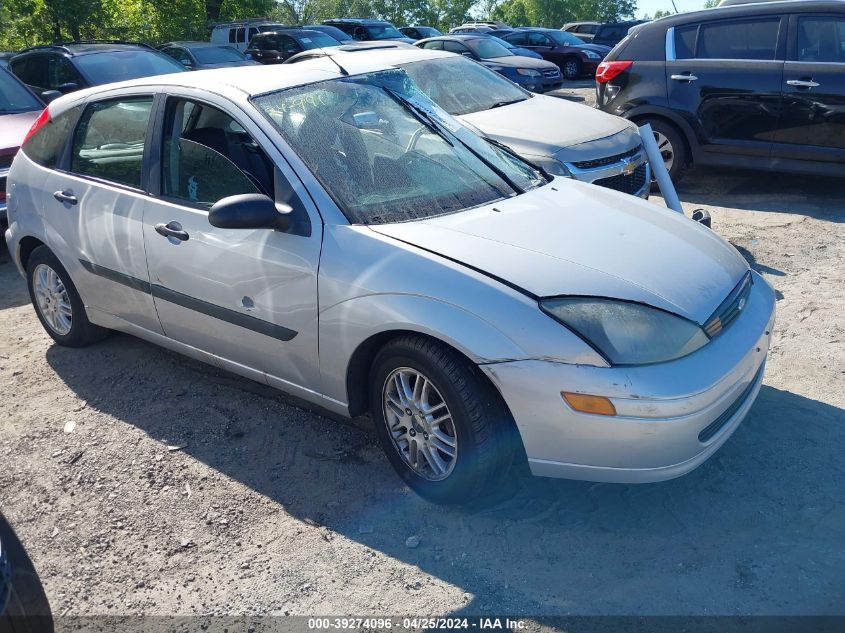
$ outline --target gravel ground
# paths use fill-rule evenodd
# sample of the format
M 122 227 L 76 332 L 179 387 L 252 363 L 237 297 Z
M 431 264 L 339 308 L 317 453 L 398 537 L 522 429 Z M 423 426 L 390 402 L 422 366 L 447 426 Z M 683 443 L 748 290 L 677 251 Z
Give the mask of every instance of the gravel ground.
M 778 319 L 763 389 L 749 417 L 717 455 L 687 477 L 659 484 L 634 486 L 528 479 L 508 502 L 477 513 L 439 508 L 422 501 L 401 484 L 380 452 L 366 418 L 344 423 L 295 406 L 278 393 L 120 334 L 84 351 L 55 347 L 35 319 L 24 284 L 3 249 L 0 265 L 0 377 L 5 402 L 0 440 L 0 507 L 22 541 L 40 575 L 54 614 L 478 614 L 493 611 L 544 617 L 559 614 L 845 614 L 845 293 L 845 192 L 840 181 L 778 175 L 698 170 L 689 174 L 680 192 L 687 208 L 709 207 L 716 231 L 727 237 L 778 290 Z

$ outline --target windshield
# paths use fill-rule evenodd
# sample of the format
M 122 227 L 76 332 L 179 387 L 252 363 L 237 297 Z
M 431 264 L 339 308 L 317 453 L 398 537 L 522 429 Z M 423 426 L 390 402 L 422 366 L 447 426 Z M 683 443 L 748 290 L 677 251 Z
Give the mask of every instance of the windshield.
M 575 35 L 568 32 L 558 31 L 551 31 L 546 33 L 549 36 L 559 45 L 568 45 L 583 46 L 585 42 Z
M 326 81 L 256 97 L 253 101 L 321 182 L 352 223 L 375 224 L 431 217 L 482 205 L 532 189 L 545 183 L 541 174 L 520 159 L 491 145 L 472 133 L 427 98 L 402 70 L 390 70 L 369 74 Z
M 437 36 L 442 35 L 441 31 L 435 28 L 431 27 L 415 27 L 421 36 L 426 37 L 433 37 Z
M 530 98 L 523 90 L 497 73 L 476 62 L 461 56 L 450 58 L 441 58 L 411 63 L 401 66 L 405 71 L 421 89 L 439 106 L 453 116 L 488 110 L 497 106 L 525 100 Z
M 5 70 L 0 69 L 0 113 L 5 114 L 40 110 L 44 107 L 39 100 L 24 86 L 20 83 Z
M 212 64 L 221 63 L 242 61 L 246 59 L 244 55 L 234 48 L 226 46 L 218 47 L 201 47 L 190 49 L 200 64 Z
M 307 35 L 303 35 L 298 38 L 299 43 L 306 49 L 324 48 L 340 46 L 340 42 L 326 34 L 314 32 Z
M 397 30 L 394 26 L 387 24 L 385 25 L 366 25 L 366 30 L 369 35 L 370 39 L 379 40 L 397 38 L 404 38 L 405 36 Z
M 516 46 L 496 36 L 489 36 L 497 43 L 510 51 L 515 48 L 517 48 Z
M 487 36 L 483 39 L 471 40 L 465 42 L 480 59 L 491 59 L 501 57 L 510 56 L 514 55 L 509 50 L 493 39 Z
M 307 25 L 303 28 L 320 31 L 326 34 L 340 42 L 345 42 L 354 41 L 352 37 L 336 27 L 325 25 Z
M 151 51 L 143 50 L 131 50 L 127 51 L 112 51 L 81 55 L 75 58 L 78 67 L 93 85 L 97 85 L 128 80 L 137 78 L 186 71 L 182 65 L 166 55 Z

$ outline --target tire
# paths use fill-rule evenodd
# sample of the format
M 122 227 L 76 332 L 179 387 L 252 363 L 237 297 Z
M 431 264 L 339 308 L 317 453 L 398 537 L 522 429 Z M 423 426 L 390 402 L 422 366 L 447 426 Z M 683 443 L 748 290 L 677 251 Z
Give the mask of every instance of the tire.
M 657 142 L 666 163 L 672 181 L 675 185 L 681 181 L 688 165 L 689 159 L 689 154 L 686 143 L 680 131 L 673 125 L 661 119 L 654 119 L 640 122 L 650 124 L 654 133 Z M 652 190 L 658 191 L 656 180 L 652 176 Z
M 568 57 L 563 60 L 561 67 L 561 71 L 564 78 L 568 80 L 574 80 L 579 78 L 582 73 L 582 65 L 580 60 L 574 57 Z
M 391 340 L 379 351 L 372 365 L 370 398 L 371 412 L 381 445 L 393 467 L 404 481 L 421 496 L 434 503 L 486 505 L 501 498 L 502 491 L 510 489 L 503 485 L 520 450 L 519 437 L 507 408 L 478 368 L 454 350 L 425 337 L 410 335 Z M 397 401 L 398 389 L 407 386 L 413 393 L 420 376 L 427 382 L 426 394 L 416 401 L 424 405 L 418 410 L 412 400 Z M 413 467 L 412 442 L 425 449 L 417 452 L 417 465 Z M 437 472 L 434 465 L 438 457 L 446 465 L 445 472 Z M 439 419 L 448 418 L 436 426 L 430 423 Z M 420 415 L 427 405 L 431 415 Z M 404 417 L 400 418 L 397 412 L 404 406 Z M 435 457 L 424 458 L 427 450 Z
M 100 341 L 110 333 L 107 329 L 94 325 L 88 320 L 84 305 L 69 275 L 56 256 L 45 246 L 40 246 L 31 252 L 27 264 L 27 281 L 31 300 L 37 316 L 47 332 L 58 344 L 69 347 L 84 347 Z M 46 285 L 48 292 L 41 291 Z

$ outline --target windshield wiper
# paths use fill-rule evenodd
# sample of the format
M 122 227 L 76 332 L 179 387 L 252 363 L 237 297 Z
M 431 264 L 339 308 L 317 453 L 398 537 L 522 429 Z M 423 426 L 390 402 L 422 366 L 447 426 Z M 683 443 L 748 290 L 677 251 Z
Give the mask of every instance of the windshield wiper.
M 383 89 L 390 95 L 408 108 L 419 120 L 436 133 L 450 146 L 454 147 L 454 144 L 447 133 L 442 128 L 441 124 L 438 122 L 428 113 L 414 105 L 409 99 L 400 93 L 388 87 L 382 86 Z
M 547 182 L 551 182 L 553 178 L 543 167 L 533 162 L 526 159 L 515 152 L 512 148 L 501 142 L 486 136 L 481 137 L 489 143 L 525 163 L 538 172 Z
M 499 101 L 492 104 L 489 109 L 492 109 L 505 106 L 510 105 L 521 102 L 527 100 L 527 98 L 520 98 L 516 99 L 503 101 Z

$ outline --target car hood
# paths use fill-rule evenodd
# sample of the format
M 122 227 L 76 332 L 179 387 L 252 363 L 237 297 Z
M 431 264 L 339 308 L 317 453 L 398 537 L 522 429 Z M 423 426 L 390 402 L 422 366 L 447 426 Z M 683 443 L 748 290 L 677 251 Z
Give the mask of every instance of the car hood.
M 539 59 L 518 55 L 510 55 L 508 56 L 498 57 L 480 60 L 486 65 L 493 66 L 499 66 L 513 68 L 521 68 L 532 69 L 541 71 L 545 69 L 557 67 L 552 63 L 543 59 Z
M 507 145 L 520 154 L 538 156 L 556 156 L 561 160 L 589 160 L 625 152 L 639 142 L 639 138 L 629 122 L 622 118 L 560 98 L 537 95 L 520 102 L 488 110 L 462 115 L 458 118 L 485 134 Z M 637 137 L 629 139 L 610 139 L 621 132 L 626 132 L 623 136 Z M 609 139 L 593 148 L 592 143 L 600 139 Z
M 538 297 L 565 295 L 598 296 L 646 303 L 704 324 L 749 268 L 733 247 L 707 228 L 671 210 L 622 194 L 585 183 L 557 178 L 552 184 L 513 198 L 471 210 L 424 220 L 371 226 L 372 230 L 443 256 L 504 281 Z
M 41 111 L 29 111 L 29 112 L 10 114 L 4 114 L 0 115 L 0 150 L 19 147 L 35 120 L 39 115 Z
M 585 49 L 593 51 L 605 57 L 610 51 L 612 48 L 604 45 L 588 43 L 583 43 L 585 44 L 575 46 L 575 48 Z

